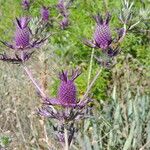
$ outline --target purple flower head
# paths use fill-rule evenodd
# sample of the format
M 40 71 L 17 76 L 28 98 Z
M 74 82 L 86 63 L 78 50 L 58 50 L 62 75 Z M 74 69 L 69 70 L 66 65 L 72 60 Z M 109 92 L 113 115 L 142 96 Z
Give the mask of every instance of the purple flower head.
M 95 20 L 97 24 L 96 27 L 94 34 L 94 39 L 96 47 L 98 47 L 104 49 L 108 48 L 112 41 L 111 34 L 109 26 L 110 16 L 108 13 L 107 16 L 105 20 L 103 20 L 101 16 L 99 14 L 93 18 L 95 19 Z
M 14 36 L 14 44 L 10 44 L 6 42 L 0 41 L 1 42 L 6 46 L 12 49 L 17 50 L 28 50 L 32 48 L 37 47 L 47 39 L 48 38 L 38 39 L 37 39 L 33 41 L 32 42 L 30 38 L 31 32 L 31 31 L 28 26 L 29 22 L 30 21 L 28 17 L 23 17 L 19 19 L 16 19 L 16 30 Z
M 23 17 L 19 19 L 16 19 L 17 23 L 16 21 L 16 28 L 15 35 L 14 39 L 15 43 L 17 49 L 22 49 L 26 48 L 29 44 L 30 40 L 30 32 L 28 27 L 29 19 L 27 17 Z
M 43 6 L 41 9 L 41 17 L 43 21 L 48 21 L 49 19 L 49 14 L 50 16 L 49 9 L 50 8 Z
M 62 16 L 67 17 L 68 15 L 68 11 L 67 10 L 69 6 L 69 2 L 67 5 L 64 0 L 59 0 L 57 6 L 59 12 Z
M 33 52 L 26 52 L 33 48 L 35 48 L 39 47 L 40 44 L 47 40 L 48 37 L 41 39 L 38 38 L 34 40 L 30 38 L 31 34 L 31 31 L 28 26 L 29 22 L 30 21 L 28 17 L 21 17 L 23 18 L 16 19 L 16 31 L 15 29 L 13 44 L 8 43 L 0 40 L 0 42 L 9 48 L 14 50 L 18 53 L 19 52 L 21 52 L 20 57 L 19 55 L 15 55 L 15 57 L 11 57 L 6 55 L 7 54 L 0 54 L 1 55 L 0 60 L 11 62 L 18 62 L 25 61 L 29 59 L 31 55 L 29 55 Z
M 96 48 L 107 49 L 111 43 L 112 41 L 111 33 L 110 30 L 109 25 L 110 17 L 111 19 L 109 12 L 104 20 L 100 15 L 99 13 L 96 17 L 95 15 L 94 18 L 96 22 L 96 26 L 93 38 L 93 40 L 91 41 L 86 40 L 84 41 L 86 45 L 90 46 L 91 47 Z
M 23 0 L 22 3 L 22 7 L 26 10 L 28 10 L 30 6 L 30 1 L 28 0 Z
M 83 108 L 89 101 L 89 99 L 87 99 L 84 101 L 82 101 L 78 102 L 77 96 L 77 92 L 76 87 L 74 81 L 80 74 L 79 70 L 74 70 L 76 71 L 72 71 L 72 74 L 70 78 L 68 76 L 68 72 L 66 71 L 67 72 L 61 71 L 63 72 L 59 74 L 59 79 L 61 80 L 60 84 L 58 88 L 57 94 L 57 98 L 43 98 L 45 104 L 52 105 L 59 105 L 65 107 L 78 107 Z
M 77 71 L 74 75 L 73 73 L 71 79 L 68 78 L 68 73 L 66 72 L 61 71 L 63 72 L 61 73 L 59 79 L 60 77 L 61 82 L 59 87 L 58 90 L 58 98 L 60 102 L 63 106 L 64 103 L 64 105 L 69 104 L 75 104 L 77 103 L 76 98 L 76 87 L 74 83 L 74 81 L 79 75 L 79 74 Z
M 76 87 L 74 83 L 74 81 L 80 74 L 80 73 L 77 69 L 76 71 L 72 71 L 72 75 L 70 79 L 68 76 L 68 72 L 66 71 L 67 72 L 61 71 L 63 72 L 59 74 L 59 78 L 61 81 L 60 86 L 58 88 L 57 99 L 51 99 L 50 102 L 51 104 L 64 106 L 67 107 L 73 107 L 77 105 L 77 101 L 76 94 L 77 94 Z
M 68 17 L 64 17 L 60 23 L 60 26 L 62 30 L 66 29 L 69 25 L 69 22 Z

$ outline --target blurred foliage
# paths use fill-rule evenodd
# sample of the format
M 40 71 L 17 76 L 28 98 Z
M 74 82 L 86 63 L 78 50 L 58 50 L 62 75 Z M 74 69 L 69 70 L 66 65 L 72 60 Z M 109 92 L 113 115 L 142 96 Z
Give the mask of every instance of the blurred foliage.
M 4 148 L 8 146 L 10 144 L 11 140 L 8 136 L 1 136 L 0 139 L 0 148 L 3 147 Z

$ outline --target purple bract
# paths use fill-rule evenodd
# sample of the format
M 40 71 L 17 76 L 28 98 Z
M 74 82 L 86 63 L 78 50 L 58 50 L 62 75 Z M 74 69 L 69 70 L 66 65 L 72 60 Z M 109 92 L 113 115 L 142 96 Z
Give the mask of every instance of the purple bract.
M 15 37 L 14 38 L 15 44 L 17 49 L 23 49 L 29 46 L 30 38 L 30 32 L 28 27 L 29 19 L 26 17 L 22 17 L 24 18 L 16 19 L 17 20 L 16 25 Z
M 62 28 L 63 30 L 67 28 L 69 26 L 69 22 L 68 17 L 64 17 L 60 23 L 61 30 Z
M 67 8 L 68 10 L 67 5 L 65 5 L 65 1 L 63 0 L 59 0 L 57 6 L 57 7 L 59 11 L 62 16 L 67 17 L 68 15 Z
M 22 7 L 26 10 L 28 10 L 30 6 L 30 1 L 28 0 L 23 0 L 22 3 Z
M 50 8 L 43 6 L 41 9 L 41 17 L 43 21 L 48 21 L 49 19 L 49 14 L 50 16 L 49 9 Z

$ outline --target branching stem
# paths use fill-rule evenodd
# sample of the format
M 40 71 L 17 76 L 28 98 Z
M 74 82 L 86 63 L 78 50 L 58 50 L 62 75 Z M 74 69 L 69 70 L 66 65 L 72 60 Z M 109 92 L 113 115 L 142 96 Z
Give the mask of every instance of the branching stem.
M 23 68 L 30 79 L 35 86 L 36 88 L 40 93 L 43 98 L 46 98 L 46 94 L 44 92 L 40 87 L 39 85 L 35 80 L 32 75 L 31 71 L 24 65 Z
M 94 48 L 92 48 L 92 51 L 91 56 L 89 69 L 88 78 L 87 89 L 89 87 L 91 76 L 92 71 L 92 67 L 94 55 Z

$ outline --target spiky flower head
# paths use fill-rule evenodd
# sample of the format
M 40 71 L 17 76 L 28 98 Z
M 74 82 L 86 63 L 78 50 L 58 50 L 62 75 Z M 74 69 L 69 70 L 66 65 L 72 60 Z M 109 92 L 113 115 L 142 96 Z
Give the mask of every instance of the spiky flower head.
M 19 19 L 16 19 L 16 28 L 14 40 L 15 40 L 15 44 L 17 49 L 23 49 L 29 45 L 30 43 L 29 44 L 30 40 L 30 34 L 28 26 L 29 20 L 27 17 L 23 17 Z
M 66 29 L 69 25 L 69 21 L 68 17 L 63 17 L 62 21 L 60 23 L 60 27 L 62 30 Z
M 87 45 L 91 47 L 96 48 L 107 49 L 111 43 L 112 41 L 111 33 L 109 25 L 110 18 L 111 18 L 109 13 L 107 14 L 105 19 L 102 18 L 102 15 L 101 17 L 99 13 L 96 17 L 95 15 L 94 18 L 96 22 L 96 26 L 95 31 L 93 36 L 93 40 L 92 41 L 86 40 L 83 42 Z
M 49 13 L 49 8 L 44 6 L 41 8 L 41 17 L 43 21 L 48 21 L 49 19 L 50 11 Z
M 72 71 L 72 76 L 71 74 L 70 78 L 67 71 L 64 72 L 63 70 L 59 75 L 59 77 L 60 81 L 61 81 L 57 91 L 57 98 L 42 98 L 44 99 L 44 103 L 52 105 L 59 105 L 65 107 L 84 107 L 89 101 L 89 99 L 87 99 L 84 101 L 82 101 L 78 102 L 77 95 L 77 91 L 76 86 L 74 82 L 76 78 L 80 75 L 80 71 L 77 69 Z
M 32 39 L 34 38 L 30 37 L 32 31 L 31 31 L 28 25 L 30 20 L 28 17 L 20 17 L 22 18 L 17 18 L 16 21 L 15 26 L 16 24 L 16 29 L 14 34 L 13 43 L 11 44 L 7 42 L 0 40 L 0 42 L 9 48 L 14 50 L 18 52 L 16 53 L 20 52 L 20 56 L 15 53 L 15 57 L 11 57 L 6 55 L 7 54 L 0 54 L 0 60 L 6 61 L 9 62 L 19 62 L 17 63 L 28 60 L 33 52 L 29 52 L 31 49 L 39 47 L 40 44 L 47 40 L 48 37 L 40 39 L 38 38 L 34 40 Z
M 93 39 L 91 40 L 84 39 L 84 44 L 90 47 L 95 48 L 101 49 L 104 56 L 108 57 L 108 59 L 112 59 L 113 58 L 117 55 L 118 55 L 120 51 L 119 47 L 119 43 L 123 40 L 126 34 L 126 28 L 123 27 L 123 28 L 117 30 L 117 36 L 113 38 L 111 32 L 109 24 L 111 17 L 109 13 L 107 13 L 105 18 L 101 18 L 103 17 L 99 14 L 93 17 L 96 22 L 96 25 L 95 30 L 93 35 Z M 102 65 L 103 63 L 102 58 L 98 59 L 97 59 Z M 104 60 L 104 64 L 109 64 L 109 61 L 105 62 Z
M 30 0 L 22 0 L 22 5 L 23 9 L 28 10 L 30 6 Z
M 77 94 L 76 87 L 74 83 L 74 81 L 79 75 L 79 74 L 77 71 L 74 75 L 73 73 L 71 79 L 68 78 L 68 73 L 66 72 L 62 72 L 59 77 L 61 81 L 60 85 L 58 89 L 58 99 L 62 105 L 66 105 L 75 104 L 77 103 L 76 94 Z
M 103 19 L 98 13 L 98 15 L 94 17 L 94 18 L 96 22 L 96 28 L 94 34 L 94 39 L 95 45 L 96 47 L 104 49 L 108 48 L 112 41 L 111 34 L 109 26 L 110 16 L 108 13 L 106 17 L 103 21 Z
M 66 71 L 67 72 L 61 71 L 63 72 L 59 74 L 59 78 L 61 81 L 59 87 L 58 86 L 57 98 L 51 99 L 50 98 L 47 102 L 53 105 L 60 105 L 66 107 L 74 107 L 78 105 L 77 102 L 76 94 L 77 94 L 76 86 L 74 82 L 74 81 L 80 74 L 80 73 L 77 69 L 76 71 L 72 71 L 72 74 L 70 79 L 68 76 L 68 72 Z

